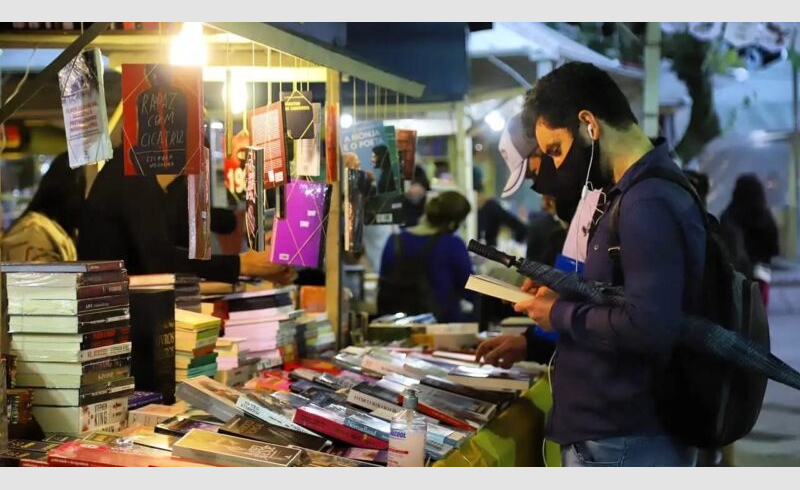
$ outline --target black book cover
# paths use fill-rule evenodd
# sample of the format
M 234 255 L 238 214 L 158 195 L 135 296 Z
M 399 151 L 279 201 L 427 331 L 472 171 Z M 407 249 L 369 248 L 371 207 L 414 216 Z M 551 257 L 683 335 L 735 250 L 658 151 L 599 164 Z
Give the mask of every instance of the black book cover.
M 276 308 L 280 307 L 293 305 L 291 297 L 289 293 L 280 293 L 273 295 L 229 300 L 229 312 L 248 311 L 255 310 Z
M 79 391 L 79 406 L 85 406 L 110 400 L 123 397 L 128 397 L 134 393 L 134 378 L 128 377 L 107 382 L 103 382 L 82 386 Z
M 292 92 L 281 92 L 281 99 L 284 103 L 285 119 L 285 129 L 287 137 L 292 140 L 305 139 L 313 139 L 315 136 L 314 123 L 313 125 L 314 117 L 312 102 L 312 95 L 310 91 L 300 91 L 296 90 Z
M 130 296 L 132 339 L 132 373 L 136 380 L 136 390 L 161 392 L 164 404 L 169 405 L 175 403 L 175 330 L 174 307 L 175 301 L 174 290 L 170 288 L 154 289 L 132 290 Z
M 321 450 L 330 445 L 329 441 L 323 438 L 303 433 L 280 427 L 247 417 L 236 417 L 218 429 L 220 433 L 241 437 L 267 443 L 285 446 L 293 445 L 313 450 Z
M 365 206 L 365 223 L 369 225 L 379 225 L 402 224 L 405 222 L 405 209 L 403 205 L 403 196 L 398 194 L 385 193 L 372 196 L 367 198 Z
M 397 394 L 387 389 L 372 383 L 362 382 L 351 389 L 374 397 L 393 404 L 399 404 L 399 400 Z

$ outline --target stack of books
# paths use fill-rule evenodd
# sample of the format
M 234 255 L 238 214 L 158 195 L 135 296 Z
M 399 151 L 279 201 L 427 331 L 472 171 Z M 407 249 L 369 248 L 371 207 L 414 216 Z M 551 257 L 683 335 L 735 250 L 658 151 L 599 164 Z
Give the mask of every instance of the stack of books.
M 200 279 L 197 275 L 181 273 L 175 275 L 175 296 L 176 308 L 201 313 L 202 298 L 201 294 Z
M 335 337 L 332 325 L 326 313 L 307 314 L 302 320 L 304 327 L 303 344 L 301 344 L 298 335 L 298 356 L 301 358 L 320 358 L 335 349 Z
M 258 360 L 249 358 L 248 352 L 243 346 L 247 339 L 231 337 L 221 337 L 217 339 L 215 350 L 218 356 L 217 361 L 218 369 L 214 379 L 228 386 L 235 386 L 243 384 L 252 378 L 255 373 Z
M 219 318 L 213 316 L 180 309 L 175 309 L 175 378 L 177 382 L 200 376 L 214 377 L 217 372 L 217 360 L 218 353 L 214 351 L 219 334 L 221 322 Z
M 116 431 L 127 423 L 128 397 L 134 392 L 134 380 L 131 376 L 131 334 L 127 275 L 122 261 L 35 264 L 2 264 L 2 270 L 6 275 L 11 353 L 17 357 L 16 386 L 33 389 L 33 415 L 46 433 L 76 434 L 99 429 Z
M 214 302 L 214 314 L 223 320 L 224 338 L 243 338 L 247 340 L 240 347 L 247 352 L 247 358 L 257 360 L 259 369 L 267 369 L 279 366 L 283 363 L 282 352 L 279 345 L 279 336 L 284 348 L 283 351 L 294 355 L 296 317 L 299 313 L 295 310 L 292 298 L 293 287 L 279 289 L 230 294 Z M 286 349 L 286 345 L 292 346 Z

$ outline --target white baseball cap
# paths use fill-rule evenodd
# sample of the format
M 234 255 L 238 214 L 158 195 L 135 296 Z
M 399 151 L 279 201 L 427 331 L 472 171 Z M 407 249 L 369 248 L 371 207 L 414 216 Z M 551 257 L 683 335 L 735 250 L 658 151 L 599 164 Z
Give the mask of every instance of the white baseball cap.
M 528 159 L 534 152 L 538 146 L 537 141 L 533 138 L 527 136 L 522 123 L 521 117 L 521 113 L 517 113 L 508 122 L 500 138 L 499 145 L 499 150 L 504 159 L 506 164 L 509 169 L 510 175 L 505 185 L 501 195 L 504 198 L 509 197 L 519 190 L 525 180 L 528 167 Z

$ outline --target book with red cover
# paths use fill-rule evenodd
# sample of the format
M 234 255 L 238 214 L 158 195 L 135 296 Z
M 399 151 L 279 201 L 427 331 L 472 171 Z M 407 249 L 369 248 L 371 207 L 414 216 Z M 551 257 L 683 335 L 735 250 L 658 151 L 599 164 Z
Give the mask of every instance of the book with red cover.
M 327 181 L 332 183 L 338 181 L 339 157 L 338 137 L 339 117 L 339 107 L 338 103 L 326 103 L 325 108 L 325 144 L 326 166 Z
M 288 181 L 287 148 L 285 134 L 285 111 L 283 102 L 276 102 L 248 112 L 248 119 L 252 146 L 264 149 L 264 188 L 271 188 L 284 185 Z
M 349 445 L 362 448 L 383 450 L 388 449 L 388 442 L 379 439 L 344 425 L 344 417 L 331 411 L 312 405 L 307 405 L 296 410 L 294 418 L 294 422 L 310 430 L 338 440 Z
M 172 457 L 170 452 L 138 445 L 130 444 L 119 445 L 114 443 L 106 444 L 90 441 L 81 440 L 68 443 L 48 452 L 48 461 L 50 466 L 67 467 L 146 467 L 177 466 L 200 467 L 209 465 L 193 462 Z
M 412 180 L 414 175 L 415 160 L 417 139 L 417 131 L 408 129 L 396 129 L 396 142 L 399 155 L 402 175 L 405 180 Z
M 125 176 L 134 176 L 165 174 L 199 174 L 203 156 L 203 137 L 202 110 L 203 94 L 202 71 L 200 67 L 176 66 L 157 64 L 122 64 L 123 127 L 122 132 Z

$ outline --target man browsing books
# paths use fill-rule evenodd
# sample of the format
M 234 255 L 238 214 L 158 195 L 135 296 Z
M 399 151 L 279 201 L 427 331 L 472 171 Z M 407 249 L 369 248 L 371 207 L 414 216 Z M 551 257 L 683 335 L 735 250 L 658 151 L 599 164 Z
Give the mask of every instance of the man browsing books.
M 676 342 L 684 304 L 698 293 L 692 285 L 700 283 L 704 265 L 705 233 L 701 211 L 686 190 L 662 178 L 641 178 L 657 173 L 681 172 L 671 159 L 664 141 L 651 142 L 638 125 L 624 94 L 606 73 L 586 63 L 568 63 L 548 74 L 527 94 L 522 117 L 525 130 L 536 138 L 544 157 L 533 173 L 534 191 L 581 203 L 591 189 L 602 189 L 600 201 L 585 232 L 587 242 L 583 275 L 587 281 L 623 286 L 626 298 L 624 306 L 602 306 L 565 300 L 549 289 L 526 281 L 522 288 L 536 297 L 516 304 L 514 310 L 525 313 L 543 328 L 559 332 L 552 377 L 553 405 L 548 428 L 549 438 L 561 444 L 564 466 L 689 466 L 695 463 L 696 450 L 673 439 L 660 424 L 655 379 L 664 373 Z M 526 338 L 499 338 L 479 348 L 478 354 L 488 362 L 508 365 L 525 357 Z M 612 225 L 609 210 L 618 205 L 619 220 Z

